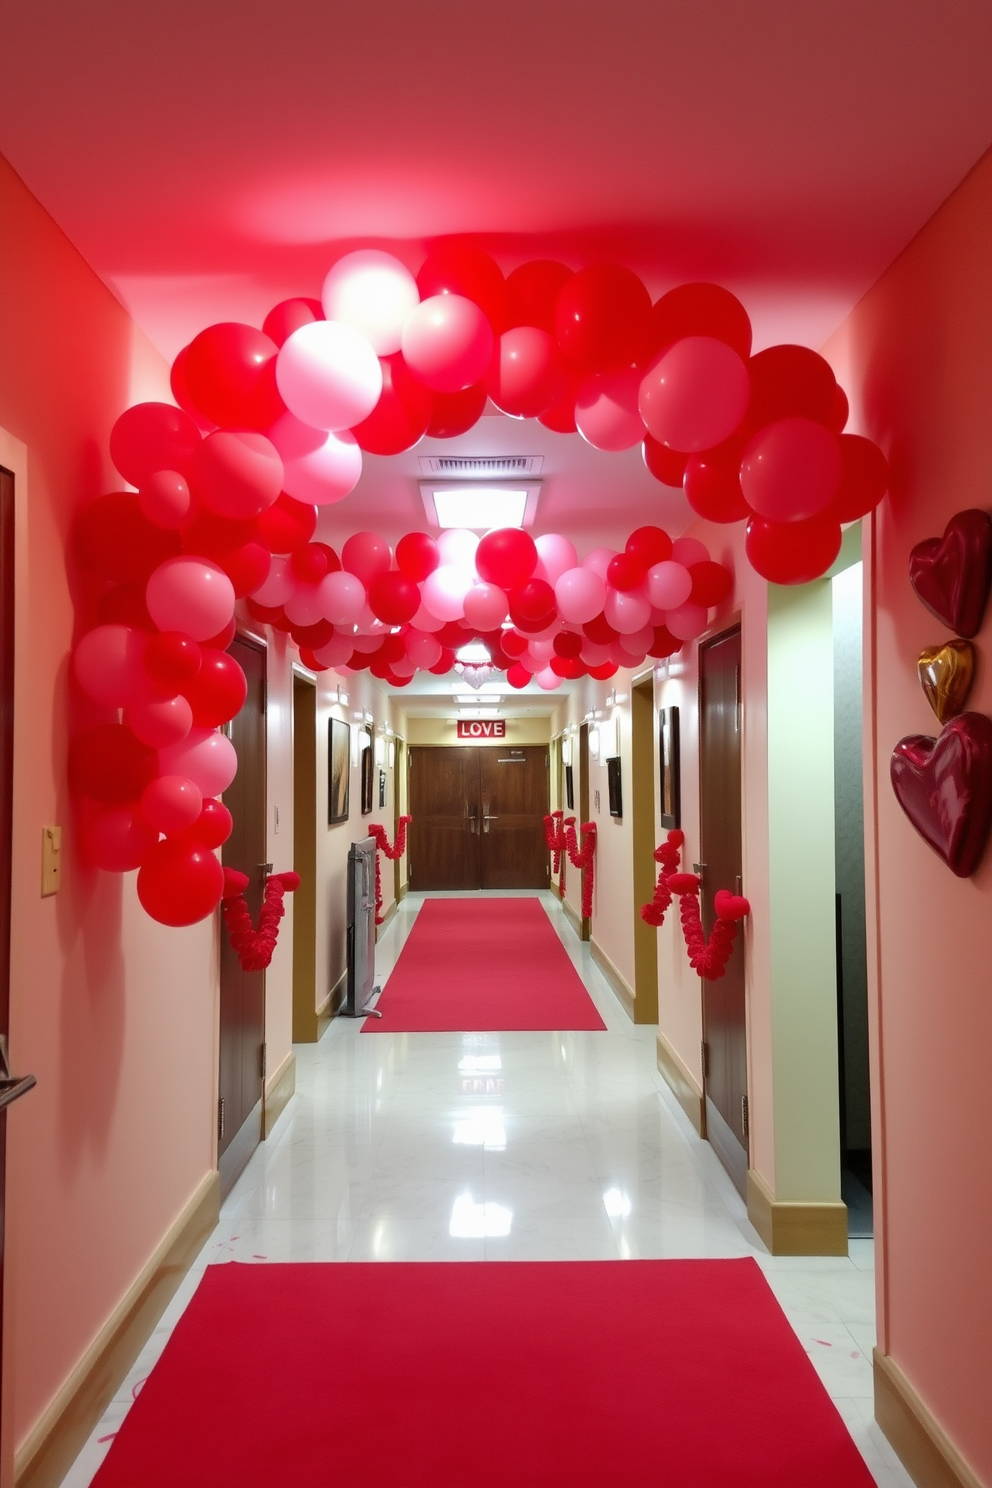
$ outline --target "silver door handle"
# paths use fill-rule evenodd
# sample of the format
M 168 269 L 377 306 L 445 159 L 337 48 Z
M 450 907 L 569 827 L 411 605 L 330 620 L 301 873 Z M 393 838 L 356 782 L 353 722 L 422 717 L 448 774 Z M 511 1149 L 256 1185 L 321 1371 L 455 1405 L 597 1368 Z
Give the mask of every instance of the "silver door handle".
M 489 824 L 491 820 L 497 820 L 499 816 L 486 813 L 483 819 L 484 825 L 483 829 L 485 833 L 489 834 Z
M 703 862 L 694 862 L 692 866 L 693 873 L 700 877 L 702 877 L 706 870 L 707 864 Z

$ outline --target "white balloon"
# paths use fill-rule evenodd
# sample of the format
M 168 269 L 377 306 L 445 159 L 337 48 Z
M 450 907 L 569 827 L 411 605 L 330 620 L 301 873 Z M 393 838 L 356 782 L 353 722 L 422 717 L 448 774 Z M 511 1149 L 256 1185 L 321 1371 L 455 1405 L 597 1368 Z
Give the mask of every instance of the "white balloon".
M 352 326 L 365 336 L 379 357 L 399 351 L 404 320 L 421 300 L 415 278 L 397 258 L 380 250 L 366 249 L 347 254 L 332 267 L 325 279 L 321 297 L 326 318 Z
M 452 564 L 443 564 L 424 580 L 422 588 L 423 602 L 430 612 L 445 621 L 460 620 L 464 614 L 464 599 L 472 580 L 465 570 Z
M 353 625 L 366 607 L 366 592 L 364 586 L 356 576 L 344 570 L 338 570 L 324 576 L 317 586 L 322 616 L 334 625 Z
M 480 539 L 474 532 L 466 529 L 447 529 L 441 533 L 437 541 L 442 564 L 457 566 L 471 570 L 474 568 L 475 555 Z
M 269 437 L 283 459 L 284 467 L 283 491 L 298 500 L 314 505 L 328 505 L 344 498 L 357 485 L 362 469 L 362 451 L 349 431 L 329 432 L 315 429 L 305 424 L 291 413 L 286 413 L 269 432 Z
M 317 429 L 332 430 L 348 429 L 368 416 L 378 401 L 382 388 L 382 370 L 376 353 L 364 335 L 352 326 L 330 320 L 317 320 L 301 326 L 288 337 L 276 356 L 276 380 L 279 391 L 289 410 L 303 422 Z

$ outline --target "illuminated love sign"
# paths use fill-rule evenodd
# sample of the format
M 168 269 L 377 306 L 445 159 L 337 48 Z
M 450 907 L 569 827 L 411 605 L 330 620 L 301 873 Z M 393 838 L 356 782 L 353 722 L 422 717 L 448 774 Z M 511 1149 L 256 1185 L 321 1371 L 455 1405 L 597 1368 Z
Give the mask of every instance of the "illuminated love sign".
M 457 738 L 462 739 L 473 739 L 504 738 L 506 734 L 506 727 L 505 720 L 470 721 L 460 720 L 457 723 Z

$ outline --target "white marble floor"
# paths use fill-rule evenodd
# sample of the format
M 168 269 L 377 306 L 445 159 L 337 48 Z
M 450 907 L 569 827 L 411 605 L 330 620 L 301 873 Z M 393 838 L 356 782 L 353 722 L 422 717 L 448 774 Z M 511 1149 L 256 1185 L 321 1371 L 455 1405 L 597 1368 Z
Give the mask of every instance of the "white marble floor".
M 549 893 L 541 896 L 550 917 L 607 1025 L 607 1033 L 361 1034 L 359 1023 L 337 1019 L 319 1044 L 297 1047 L 297 1093 L 268 1141 L 260 1146 L 223 1207 L 220 1223 L 64 1483 L 64 1488 L 86 1488 L 207 1265 L 231 1259 L 250 1262 L 379 1260 L 600 1259 L 755 1256 L 881 1488 L 911 1488 L 911 1482 L 873 1420 L 871 1358 L 874 1336 L 873 1242 L 852 1241 L 850 1258 L 773 1258 L 749 1224 L 743 1203 L 708 1145 L 698 1138 L 655 1070 L 654 1029 L 632 1025 Z M 379 980 L 387 979 L 424 897 L 406 897 L 377 949 Z

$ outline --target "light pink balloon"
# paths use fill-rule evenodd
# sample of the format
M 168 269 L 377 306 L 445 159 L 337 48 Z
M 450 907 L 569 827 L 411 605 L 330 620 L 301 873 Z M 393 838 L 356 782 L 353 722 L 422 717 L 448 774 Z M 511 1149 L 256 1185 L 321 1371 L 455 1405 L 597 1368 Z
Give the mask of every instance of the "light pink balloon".
M 583 566 L 569 569 L 559 576 L 554 585 L 556 604 L 559 614 L 563 620 L 571 624 L 584 624 L 602 611 L 606 598 L 607 588 L 604 576 L 587 567 Z
M 420 607 L 410 623 L 412 627 L 420 631 L 433 633 L 440 630 L 447 622 L 432 613 L 422 602 Z
M 635 652 L 628 651 L 619 640 L 611 647 L 611 659 L 619 666 L 629 670 L 638 666 L 644 661 L 646 653 L 643 649 Z
M 437 392 L 456 392 L 468 388 L 480 380 L 488 369 L 493 353 L 494 341 L 492 329 L 482 310 L 467 298 L 454 294 L 440 294 L 421 302 L 408 316 L 403 326 L 401 348 L 405 361 L 415 376 L 428 387 Z
M 548 640 L 552 641 L 565 627 L 564 623 L 560 617 L 556 615 L 554 619 L 542 630 L 528 633 L 531 640 Z
M 708 612 L 706 608 L 696 604 L 688 603 L 666 613 L 666 625 L 671 634 L 681 640 L 691 640 L 703 633 L 707 626 Z
M 617 551 L 611 548 L 598 548 L 593 550 L 582 560 L 581 567 L 588 569 L 598 574 L 605 582 L 610 561 L 617 555 Z
M 297 581 L 292 593 L 284 602 L 285 614 L 292 624 L 304 627 L 316 624 L 325 617 L 324 610 L 324 598 L 319 584 L 309 584 Z
M 276 359 L 276 380 L 279 391 L 290 412 L 304 423 L 323 430 L 345 430 L 365 419 L 376 405 L 382 390 L 382 371 L 376 351 L 360 330 L 339 321 L 324 319 L 311 321 L 292 332 L 280 348 Z
M 481 583 L 472 586 L 467 592 L 464 602 L 464 615 L 467 622 L 481 631 L 496 630 L 508 614 L 508 601 L 505 592 L 496 585 Z
M 639 408 L 642 419 L 653 437 L 668 447 L 679 451 L 694 452 L 710 449 L 726 440 L 743 420 L 750 396 L 750 382 L 747 369 L 739 355 L 727 344 L 712 337 L 690 336 L 678 341 L 651 366 L 640 384 Z
M 164 774 L 151 781 L 141 796 L 141 811 L 148 822 L 157 832 L 170 833 L 179 831 L 193 823 L 201 813 L 203 802 L 203 793 L 191 779 L 178 775 Z
M 684 565 L 670 560 L 666 560 L 651 567 L 647 572 L 646 587 L 647 596 L 652 606 L 665 611 L 678 607 L 687 601 L 692 588 L 692 579 Z
M 417 670 L 416 664 L 410 658 L 402 658 L 395 662 L 390 663 L 391 669 L 397 677 L 408 678 L 412 678 Z
M 73 654 L 73 666 L 79 686 L 93 700 L 107 707 L 128 707 L 153 698 L 157 694 L 154 682 L 144 668 L 144 658 L 149 638 L 145 632 L 125 625 L 108 624 L 97 626 L 82 637 Z
M 195 727 L 182 742 L 160 752 L 161 773 L 183 776 L 191 780 L 200 790 L 203 796 L 220 796 L 232 782 L 237 772 L 237 756 L 233 745 L 227 737 L 215 730 Z
M 143 483 L 139 491 L 139 505 L 145 517 L 155 525 L 168 530 L 175 530 L 182 526 L 189 516 L 191 500 L 188 484 L 182 475 L 175 471 L 163 470 L 152 474 Z
M 455 566 L 470 570 L 474 567 L 475 555 L 480 539 L 476 533 L 467 529 L 447 529 L 438 536 L 437 543 L 441 563 Z
M 347 254 L 332 267 L 324 281 L 321 298 L 325 315 L 329 321 L 338 321 L 354 327 L 365 336 L 378 356 L 385 357 L 400 350 L 403 324 L 420 299 L 415 278 L 397 258 L 380 250 L 364 249 Z
M 215 514 L 227 519 L 246 520 L 255 517 L 274 503 L 283 487 L 284 467 L 280 453 L 269 438 L 255 431 L 216 430 L 205 438 L 193 453 L 192 478 L 195 492 L 201 504 Z
M 546 667 L 555 653 L 552 640 L 545 640 L 531 639 L 528 646 L 528 652 L 531 660 L 538 669 Z
M 745 499 L 754 511 L 772 521 L 795 521 L 807 519 L 824 511 L 836 494 L 843 474 L 843 460 L 837 437 L 822 425 L 806 418 L 795 417 L 780 420 L 758 431 L 745 447 L 740 468 L 740 483 Z
M 687 568 L 696 563 L 709 561 L 710 555 L 707 546 L 698 539 L 686 537 L 680 537 L 673 542 L 672 561 L 680 564 Z
M 407 633 L 405 640 L 407 655 L 414 664 L 421 669 L 428 670 L 440 660 L 443 648 L 441 643 L 433 634 L 412 628 Z
M 376 636 L 381 639 L 383 635 L 389 632 L 390 628 L 375 615 L 367 603 L 354 621 L 358 633 Z
M 539 687 L 543 690 L 548 691 L 553 691 L 558 689 L 562 684 L 562 679 L 549 667 L 536 673 L 534 679 Z
M 422 588 L 423 602 L 432 612 L 446 621 L 460 620 L 464 614 L 464 599 L 472 580 L 464 569 L 448 564 L 443 564 L 424 580 Z
M 578 431 L 591 446 L 602 451 L 620 451 L 632 448 L 644 440 L 645 428 L 637 403 L 642 375 L 637 369 L 629 368 L 618 372 L 587 377 L 579 386 L 575 404 L 575 420 Z
M 575 547 L 566 537 L 556 533 L 549 533 L 536 537 L 535 544 L 538 554 L 538 562 L 533 576 L 542 579 L 554 586 L 563 573 L 579 565 Z
M 273 608 L 282 606 L 295 590 L 297 580 L 291 567 L 289 558 L 282 556 L 273 556 L 267 578 L 252 592 L 252 597 L 262 606 Z
M 625 592 L 608 589 L 604 609 L 605 619 L 620 634 L 632 634 L 646 626 L 650 617 L 651 603 L 645 594 L 634 591 Z
M 94 867 L 113 872 L 125 872 L 138 868 L 146 855 L 158 840 L 158 834 L 134 806 L 108 806 L 92 814 L 82 824 L 80 848 L 82 858 Z
M 326 666 L 336 668 L 348 662 L 354 650 L 354 637 L 348 632 L 342 631 L 336 633 L 325 645 L 315 650 L 314 654 L 317 660 Z
M 192 707 L 183 695 L 139 704 L 129 709 L 125 719 L 140 742 L 156 749 L 161 749 L 179 742 L 187 736 L 193 724 Z
M 161 631 L 181 631 L 198 641 L 208 640 L 225 629 L 233 618 L 235 595 L 230 579 L 218 566 L 204 559 L 184 556 L 166 560 L 151 574 L 146 587 L 146 602 L 151 618 Z
M 612 659 L 612 646 L 598 644 L 586 638 L 583 642 L 580 656 L 584 663 L 590 667 L 603 665 Z
M 652 625 L 648 624 L 638 631 L 631 633 L 620 633 L 618 640 L 618 644 L 623 651 L 631 655 L 643 656 L 654 640 L 654 629 Z
M 382 639 L 382 631 L 372 634 L 356 634 L 352 639 L 353 650 L 364 654 L 368 654 L 378 649 Z
M 322 617 L 336 625 L 353 625 L 365 610 L 367 597 L 365 587 L 357 576 L 341 569 L 324 576 L 317 587 Z
M 329 505 L 344 498 L 357 485 L 362 469 L 362 453 L 353 435 L 346 430 L 335 433 L 311 428 L 288 412 L 269 430 L 269 436 L 282 457 L 284 465 L 283 489 L 288 494 L 305 503 L 316 505 Z

